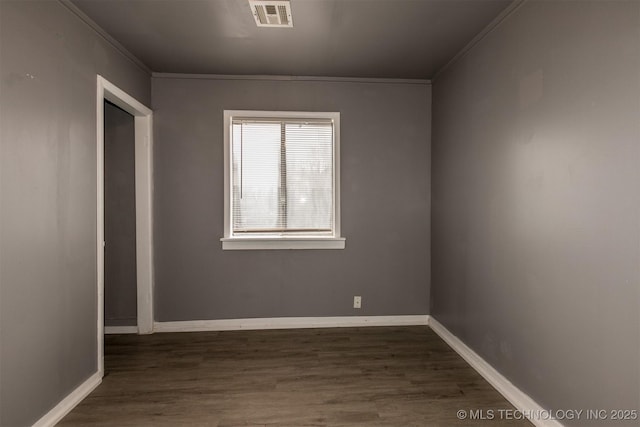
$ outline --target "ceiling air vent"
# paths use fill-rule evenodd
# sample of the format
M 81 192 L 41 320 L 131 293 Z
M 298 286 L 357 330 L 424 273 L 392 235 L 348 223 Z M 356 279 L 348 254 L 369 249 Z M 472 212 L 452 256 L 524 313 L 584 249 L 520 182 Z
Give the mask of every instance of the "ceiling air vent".
M 290 1 L 286 0 L 249 0 L 250 7 L 256 23 L 258 27 L 293 27 L 292 19 Z

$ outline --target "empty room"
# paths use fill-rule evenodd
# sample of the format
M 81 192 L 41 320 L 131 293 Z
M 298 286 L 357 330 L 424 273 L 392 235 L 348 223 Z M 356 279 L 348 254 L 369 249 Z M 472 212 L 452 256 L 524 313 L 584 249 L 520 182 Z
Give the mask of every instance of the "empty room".
M 0 0 L 0 426 L 318 426 L 455 426 L 624 427 L 640 425 L 640 0 Z

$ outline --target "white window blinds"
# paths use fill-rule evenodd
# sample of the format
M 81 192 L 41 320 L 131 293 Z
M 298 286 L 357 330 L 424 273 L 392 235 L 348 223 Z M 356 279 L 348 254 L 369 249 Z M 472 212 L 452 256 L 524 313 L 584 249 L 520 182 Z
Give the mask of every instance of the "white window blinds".
M 295 235 L 332 235 L 334 226 L 334 127 L 331 119 L 232 118 L 231 172 L 232 188 L 232 231 L 235 236 L 257 233 Z

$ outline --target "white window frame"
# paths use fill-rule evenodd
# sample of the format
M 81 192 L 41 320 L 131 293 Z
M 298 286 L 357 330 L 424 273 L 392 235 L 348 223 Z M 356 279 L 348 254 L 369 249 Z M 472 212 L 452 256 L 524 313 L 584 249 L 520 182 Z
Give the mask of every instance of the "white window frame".
M 345 239 L 341 236 L 340 213 L 340 112 L 307 112 L 275 111 L 225 110 L 224 115 L 224 236 L 221 240 L 223 250 L 261 250 L 284 249 L 345 249 Z M 277 236 L 273 235 L 263 236 L 238 236 L 232 234 L 232 213 L 231 198 L 232 190 L 231 167 L 231 131 L 232 121 L 234 117 L 290 119 L 332 119 L 334 127 L 333 206 L 334 230 L 331 236 Z

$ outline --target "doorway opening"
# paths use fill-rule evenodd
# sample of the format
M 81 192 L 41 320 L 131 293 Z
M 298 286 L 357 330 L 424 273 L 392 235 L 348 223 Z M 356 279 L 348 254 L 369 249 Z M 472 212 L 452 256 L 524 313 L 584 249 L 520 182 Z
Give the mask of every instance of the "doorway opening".
M 97 79 L 97 285 L 97 321 L 98 371 L 104 376 L 105 288 L 105 244 L 105 207 L 105 101 L 133 116 L 134 150 L 135 234 L 135 271 L 136 293 L 136 326 L 125 332 L 136 332 L 140 334 L 148 334 L 153 332 L 153 276 L 152 253 L 152 220 L 151 216 L 152 198 L 152 111 L 134 98 L 99 75 Z
M 109 101 L 104 100 L 104 232 L 105 236 L 104 259 L 104 334 L 137 333 L 137 296 L 135 190 L 135 117 Z

